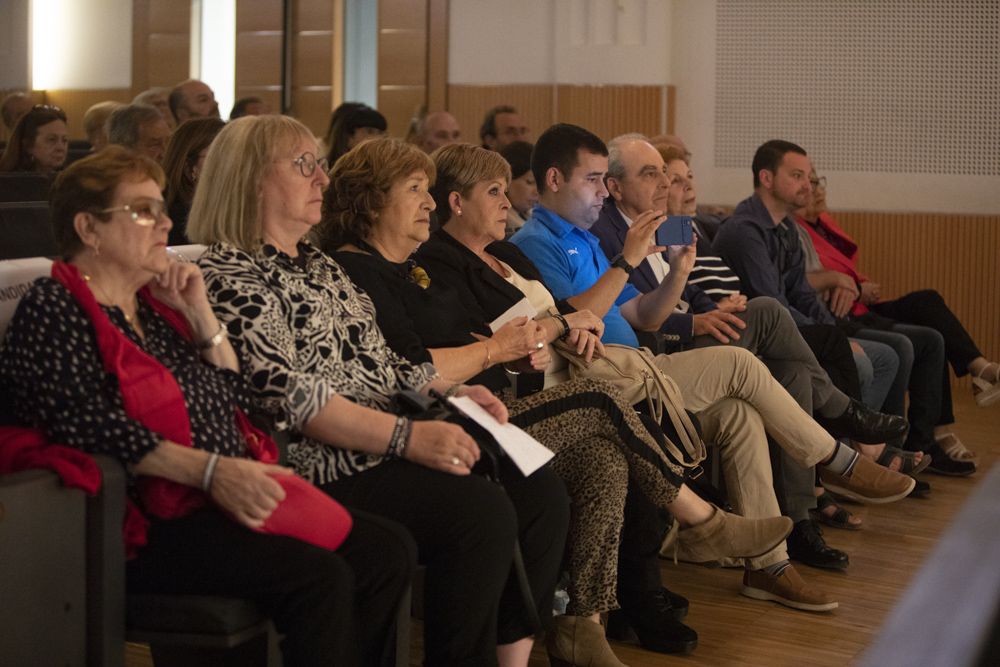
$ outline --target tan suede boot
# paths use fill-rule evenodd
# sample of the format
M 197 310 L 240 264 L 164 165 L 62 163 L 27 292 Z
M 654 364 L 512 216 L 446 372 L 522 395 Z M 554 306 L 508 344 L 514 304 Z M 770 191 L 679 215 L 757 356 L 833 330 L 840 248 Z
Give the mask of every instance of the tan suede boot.
M 765 554 L 784 541 L 794 526 L 790 518 L 784 516 L 752 519 L 724 512 L 713 506 L 713 514 L 710 519 L 699 525 L 684 529 L 679 532 L 678 541 L 692 562 L 704 562 L 717 561 L 725 557 L 744 558 L 756 557 Z
M 576 616 L 558 616 L 552 619 L 552 624 L 546 634 L 546 645 L 551 667 L 628 667 L 618 660 L 607 641 L 603 626 L 584 617 Z

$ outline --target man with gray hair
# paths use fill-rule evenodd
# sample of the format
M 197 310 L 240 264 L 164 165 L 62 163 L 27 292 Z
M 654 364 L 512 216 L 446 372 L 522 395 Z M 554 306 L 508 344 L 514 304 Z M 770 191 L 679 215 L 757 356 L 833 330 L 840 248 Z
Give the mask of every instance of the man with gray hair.
M 131 104 L 115 109 L 108 118 L 106 129 L 109 143 L 121 145 L 146 155 L 159 163 L 163 160 L 171 132 L 169 126 L 161 113 L 153 105 Z
M 132 104 L 143 104 L 153 106 L 157 108 L 163 116 L 165 120 L 172 130 L 176 125 L 176 121 L 170 109 L 168 101 L 169 89 L 162 87 L 154 87 L 140 93 L 132 100 Z
M 32 109 L 33 103 L 29 95 L 23 92 L 18 91 L 7 95 L 0 104 L 0 113 L 4 125 L 7 131 L 7 136 L 9 136 L 20 117 Z
M 96 103 L 87 109 L 83 118 L 84 131 L 91 146 L 91 152 L 98 152 L 108 144 L 107 129 L 107 121 L 113 111 L 125 105 L 119 102 L 109 100 Z

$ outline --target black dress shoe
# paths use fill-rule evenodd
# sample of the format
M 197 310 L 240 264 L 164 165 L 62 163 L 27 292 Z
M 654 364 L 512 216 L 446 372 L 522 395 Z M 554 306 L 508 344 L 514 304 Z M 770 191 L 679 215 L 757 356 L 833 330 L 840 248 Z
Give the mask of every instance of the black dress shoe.
M 792 532 L 787 539 L 787 547 L 789 558 L 817 568 L 840 570 L 846 569 L 849 564 L 849 555 L 842 551 L 828 546 L 822 536 L 822 531 L 814 520 L 807 519 L 797 522 L 794 526 Z
M 621 609 L 610 612 L 608 617 L 607 636 L 615 641 L 630 641 L 633 637 L 637 638 L 642 647 L 651 651 L 668 654 L 689 654 L 697 645 L 698 637 L 695 631 L 678 620 L 678 610 L 671 605 L 671 597 L 683 602 L 683 616 L 687 610 L 687 600 L 663 588 L 646 594 L 638 604 L 625 606 Z
M 817 417 L 817 421 L 832 435 L 836 438 L 848 438 L 865 444 L 879 444 L 895 438 L 902 438 L 908 431 L 908 422 L 902 417 L 873 411 L 855 399 L 851 399 L 849 405 L 840 416 L 832 418 Z

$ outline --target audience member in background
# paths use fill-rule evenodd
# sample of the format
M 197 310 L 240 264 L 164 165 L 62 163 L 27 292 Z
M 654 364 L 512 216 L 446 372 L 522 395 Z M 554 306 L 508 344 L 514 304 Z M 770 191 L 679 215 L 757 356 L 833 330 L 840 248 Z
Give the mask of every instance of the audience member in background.
M 65 113 L 60 108 L 47 105 L 35 105 L 17 121 L 3 154 L 0 158 L 0 172 L 22 171 L 52 174 L 64 165 L 68 150 L 68 131 Z
M 184 122 L 173 132 L 167 145 L 163 165 L 166 176 L 164 197 L 168 213 L 173 223 L 169 236 L 169 245 L 184 245 L 190 243 L 186 234 L 187 219 L 193 199 L 197 182 L 210 146 L 215 137 L 226 124 L 219 118 L 195 118 Z
M 489 110 L 485 115 L 479 134 L 483 147 L 498 151 L 514 141 L 528 141 L 530 132 L 524 120 L 514 107 L 509 105 L 500 105 Z
M 162 163 L 171 132 L 169 125 L 157 109 L 151 105 L 130 104 L 116 109 L 108 116 L 107 127 L 108 143 L 121 145 L 146 155 L 158 163 Z
M 304 239 L 320 221 L 323 191 L 330 182 L 314 136 L 302 123 L 283 115 L 241 117 L 219 133 L 208 155 L 192 209 L 188 233 L 194 242 L 212 244 L 199 260 L 216 313 L 234 334 L 234 344 L 249 364 L 243 370 L 254 386 L 257 406 L 289 434 L 288 457 L 295 470 L 346 505 L 392 518 L 412 530 L 427 569 L 424 599 L 425 660 L 427 665 L 487 665 L 526 666 L 532 641 L 516 576 L 510 576 L 515 539 L 519 541 L 539 613 L 549 613 L 568 523 L 568 502 L 562 482 L 547 465 L 525 479 L 502 458 L 499 471 L 504 487 L 472 472 L 481 456 L 477 442 L 457 424 L 435 420 L 413 420 L 392 413 L 394 395 L 403 390 L 436 391 L 468 397 L 504 422 L 507 410 L 485 387 L 453 385 L 428 364 L 414 364 L 391 352 L 377 327 L 372 301 L 351 282 L 336 263 Z
M 681 137 L 677 135 L 667 134 L 653 136 L 649 140 L 650 143 L 659 149 L 661 147 L 672 147 L 681 153 L 681 158 L 685 163 L 690 164 L 693 155 Z M 697 207 L 697 214 L 700 217 L 711 218 L 719 222 L 731 213 L 731 207 L 725 207 L 699 204 Z M 702 252 L 699 246 L 699 254 Z
M 431 153 L 438 148 L 461 141 L 461 130 L 455 117 L 447 111 L 437 111 L 429 113 L 419 121 L 415 130 L 415 135 L 412 142 L 427 153 Z
M 393 623 L 399 598 L 409 584 L 415 551 L 403 527 L 385 520 L 354 512 L 352 530 L 335 552 L 318 544 L 334 545 L 348 528 L 343 510 L 321 514 L 337 521 L 336 536 L 311 543 L 291 537 L 272 522 L 299 504 L 307 489 L 288 469 L 257 460 L 262 441 L 241 411 L 249 404 L 249 388 L 239 375 L 239 361 L 208 301 L 202 275 L 194 264 L 171 262 L 164 247 L 170 223 L 159 198 L 164 174 L 154 161 L 118 146 L 73 163 L 54 183 L 51 220 L 60 255 L 68 260 L 53 265 L 52 277 L 40 278 L 21 300 L 0 352 L 0 377 L 19 423 L 39 428 L 47 440 L 91 453 L 110 455 L 129 469 L 129 493 L 149 521 L 144 541 L 132 539 L 125 577 L 130 594 L 192 594 L 234 596 L 258 602 L 282 635 L 285 665 L 376 665 Z
M 213 90 L 201 80 L 190 79 L 175 86 L 170 92 L 168 99 L 170 110 L 178 125 L 189 118 L 206 117 L 220 117 L 219 109 Z
M 29 95 L 23 92 L 13 92 L 6 96 L 0 104 L 0 116 L 6 129 L 6 136 L 9 137 L 13 131 L 16 124 L 20 117 L 27 113 L 34 105 Z
M 533 207 L 537 204 L 539 197 L 538 189 L 530 166 L 531 154 L 533 148 L 532 144 L 522 141 L 516 141 L 500 150 L 500 154 L 509 163 L 511 170 L 511 179 L 508 186 L 507 196 L 511 205 L 507 213 L 508 220 L 505 233 L 508 238 L 524 225 L 525 221 L 529 218 Z
M 327 134 L 326 143 L 328 147 L 327 159 L 331 167 L 339 157 L 358 144 L 367 139 L 384 135 L 387 129 L 387 121 L 381 113 L 365 104 L 353 102 L 346 102 L 333 111 Z
M 859 248 L 856 242 L 842 230 L 827 209 L 825 178 L 819 178 L 814 170 L 809 173 L 813 190 L 811 202 L 798 212 L 797 222 L 806 257 L 807 280 L 839 314 L 848 311 L 852 319 L 864 323 L 869 312 L 888 319 L 892 330 L 908 334 L 914 329 L 932 329 L 940 334 L 946 357 L 958 377 L 971 373 L 973 377 L 973 389 L 978 405 L 985 406 L 1000 400 L 1000 365 L 985 358 L 966 329 L 937 292 L 931 289 L 913 292 L 892 300 L 881 300 L 881 286 L 859 272 L 857 264 Z M 966 449 L 949 427 L 954 421 L 949 373 L 943 362 L 940 370 L 942 390 L 941 414 L 934 428 L 934 439 L 950 458 L 972 462 L 976 458 L 974 453 Z M 933 378 L 923 378 L 927 382 L 933 382 Z
M 771 297 L 720 301 L 719 306 L 688 280 L 680 302 L 688 307 L 669 315 L 659 331 L 681 338 L 675 350 L 730 345 L 747 349 L 758 356 L 805 412 L 813 416 L 835 436 L 846 436 L 859 427 L 866 432 L 864 441 L 882 441 L 905 434 L 906 421 L 898 417 L 877 414 L 836 388 L 800 334 L 787 309 Z M 694 194 L 684 173 L 688 170 L 681 149 L 669 147 L 670 164 L 665 163 L 661 153 L 640 135 L 624 135 L 609 142 L 608 197 L 598 219 L 591 229 L 609 260 L 622 252 L 628 231 L 645 211 L 659 210 L 671 215 L 680 215 L 695 203 L 687 199 Z M 847 554 L 827 547 L 809 516 L 816 506 L 813 469 L 801 466 L 786 450 L 780 450 L 775 473 L 783 510 L 796 524 L 788 543 L 795 559 L 821 567 L 847 567 Z M 628 281 L 645 294 L 657 289 L 671 269 L 664 254 L 651 254 L 631 274 Z
M 84 131 L 91 146 L 91 152 L 100 152 L 108 143 L 106 122 L 112 112 L 125 105 L 115 101 L 104 101 L 92 105 L 85 113 L 83 119 Z
M 261 115 L 271 113 L 270 106 L 259 97 L 252 96 L 239 99 L 235 102 L 228 119 L 233 120 L 248 115 Z
M 161 87 L 156 87 L 147 90 L 139 94 L 132 100 L 132 104 L 144 104 L 156 107 L 172 129 L 176 126 L 177 122 L 171 110 L 168 99 L 170 92 L 169 88 Z
M 713 245 L 725 261 L 735 269 L 749 295 L 773 296 L 789 309 L 797 323 L 841 324 L 862 347 L 873 365 L 880 356 L 897 356 L 898 372 L 881 397 L 887 412 L 902 414 L 906 389 L 909 384 L 911 433 L 907 442 L 922 444 L 908 451 L 886 448 L 881 454 L 868 451 L 883 463 L 909 473 L 927 466 L 922 452 L 932 452 L 936 471 L 948 468 L 951 474 L 969 474 L 975 469 L 971 463 L 954 461 L 943 455 L 941 462 L 933 449 L 933 427 L 940 413 L 941 401 L 940 371 L 943 360 L 943 344 L 929 335 L 912 340 L 897 332 L 868 329 L 837 320 L 806 280 L 804 255 L 793 215 L 811 200 L 810 161 L 804 150 L 789 141 L 773 140 L 761 145 L 755 153 L 752 164 L 755 193 L 737 206 L 733 214 L 720 228 Z M 920 387 L 910 381 L 910 370 L 918 368 L 916 376 L 924 379 Z M 877 400 L 866 397 L 865 403 L 874 408 Z M 924 445 L 924 437 L 932 442 Z

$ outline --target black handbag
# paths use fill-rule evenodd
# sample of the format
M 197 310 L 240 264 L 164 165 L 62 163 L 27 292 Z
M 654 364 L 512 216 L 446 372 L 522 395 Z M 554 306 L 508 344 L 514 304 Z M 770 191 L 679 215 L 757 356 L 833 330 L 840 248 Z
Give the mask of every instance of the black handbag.
M 509 457 L 491 434 L 456 407 L 441 394 L 431 389 L 429 397 L 412 390 L 404 390 L 394 395 L 392 399 L 393 413 L 416 421 L 439 420 L 457 424 L 476 440 L 481 453 L 480 461 L 473 467 L 472 471 L 503 487 L 500 474 L 500 461 Z M 540 631 L 543 627 L 527 575 L 519 543 L 515 537 L 513 556 L 513 566 L 523 600 L 528 623 L 535 632 Z

